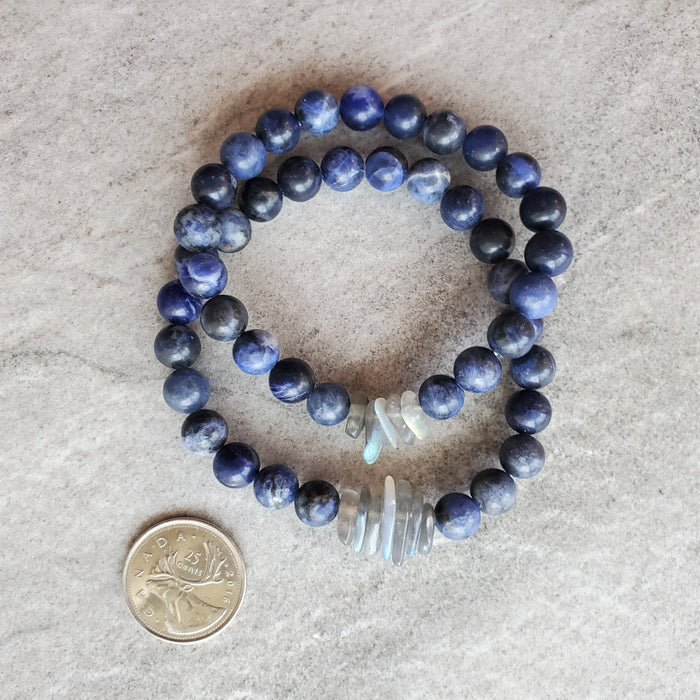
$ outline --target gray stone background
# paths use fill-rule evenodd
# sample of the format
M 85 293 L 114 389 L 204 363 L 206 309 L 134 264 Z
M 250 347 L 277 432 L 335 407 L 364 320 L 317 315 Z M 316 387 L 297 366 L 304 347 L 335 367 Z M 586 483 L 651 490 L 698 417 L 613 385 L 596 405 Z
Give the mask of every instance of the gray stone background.
M 689 1 L 404 3 L 398 2 L 48 2 L 6 0 L 0 6 L 2 306 L 2 509 L 0 679 L 2 697 L 451 698 L 687 698 L 699 696 L 698 425 L 698 4 Z M 181 418 L 165 407 L 159 394 L 167 371 L 152 358 L 152 339 L 162 324 L 153 303 L 158 288 L 172 276 L 172 218 L 189 200 L 189 177 L 198 165 L 217 159 L 220 142 L 233 130 L 251 130 L 259 113 L 273 106 L 291 108 L 300 92 L 319 86 L 339 95 L 358 82 L 371 84 L 385 96 L 414 91 L 431 110 L 448 106 L 470 124 L 495 123 L 508 135 L 511 149 L 534 153 L 543 168 L 543 183 L 561 189 L 570 207 L 563 229 L 576 246 L 576 264 L 559 279 L 561 301 L 542 338 L 559 363 L 559 375 L 547 392 L 555 411 L 543 439 L 549 461 L 539 478 L 521 484 L 516 508 L 461 544 L 438 537 L 432 554 L 399 568 L 357 558 L 337 541 L 333 526 L 312 531 L 288 511 L 265 512 L 247 491 L 227 491 L 215 481 L 208 460 L 185 453 L 178 438 Z M 468 252 L 467 237 L 444 227 L 435 208 L 418 205 L 403 190 L 383 195 L 365 184 L 347 195 L 324 189 L 311 204 L 287 203 L 276 221 L 255 227 L 251 245 L 229 261 L 229 292 L 246 301 L 252 325 L 274 331 L 286 355 L 304 356 L 321 377 L 383 395 L 447 370 L 462 348 L 485 342 L 485 328 L 499 306 L 485 294 L 485 269 Z M 256 446 L 264 463 L 287 462 L 305 479 L 321 477 L 351 488 L 388 473 L 409 479 L 434 501 L 445 491 L 465 489 L 475 471 L 495 463 L 498 443 L 508 434 L 501 408 L 512 387 L 507 381 L 489 396 L 468 397 L 460 418 L 438 426 L 429 444 L 385 456 L 370 469 L 341 428 L 323 429 L 309 421 L 302 406 L 282 406 L 269 394 L 265 378 L 244 376 L 232 363 L 229 347 L 208 341 L 199 364 L 213 382 L 212 406 L 227 415 L 233 435 Z M 132 620 L 122 599 L 119 573 L 130 543 L 145 526 L 165 516 L 185 513 L 210 519 L 234 535 L 248 566 L 248 591 L 240 613 L 224 632 L 203 645 L 175 646 L 151 637 Z M 517 221 L 517 205 L 496 193 L 492 174 L 474 174 L 456 157 L 447 159 L 455 180 L 482 188 L 491 214 Z M 324 139 L 303 138 L 297 152 L 319 156 L 333 144 L 354 143 L 365 155 L 378 144 L 396 143 L 382 130 L 358 136 L 343 127 Z M 519 256 L 528 237 L 517 227 Z

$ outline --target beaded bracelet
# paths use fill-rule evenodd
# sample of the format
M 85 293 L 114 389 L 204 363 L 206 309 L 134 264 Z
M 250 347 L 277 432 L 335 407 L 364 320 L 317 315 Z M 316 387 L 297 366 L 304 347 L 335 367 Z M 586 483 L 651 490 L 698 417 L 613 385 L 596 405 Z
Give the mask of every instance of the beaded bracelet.
M 540 185 L 540 167 L 533 157 L 522 153 L 508 154 L 505 136 L 493 126 L 480 126 L 468 132 L 456 113 L 444 109 L 428 115 L 422 103 L 413 95 L 397 95 L 386 104 L 372 87 L 358 86 L 348 89 L 338 104 L 329 93 L 317 90 L 305 93 L 297 102 L 294 114 L 285 110 L 268 110 L 257 121 L 256 134 L 235 133 L 223 141 L 220 164 L 206 164 L 193 175 L 191 186 L 196 203 L 178 212 L 174 228 L 179 245 L 174 257 L 179 279 L 165 285 L 158 294 L 158 309 L 171 324 L 157 335 L 154 347 L 158 360 L 175 370 L 166 380 L 163 395 L 170 408 L 189 414 L 182 427 L 183 442 L 195 454 L 214 454 L 214 474 L 224 485 L 236 488 L 253 483 L 257 500 L 268 508 L 281 508 L 294 502 L 298 517 L 309 526 L 322 526 L 338 517 L 338 537 L 368 556 L 381 549 L 383 557 L 401 565 L 405 556 L 430 552 L 435 525 L 449 539 L 466 539 L 477 530 L 482 512 L 499 515 L 513 507 L 516 490 L 514 478 L 529 478 L 543 469 L 544 449 L 532 435 L 548 426 L 552 407 L 538 390 L 552 381 L 556 367 L 551 353 L 535 343 L 543 331 L 542 318 L 554 309 L 558 294 L 552 278 L 568 268 L 573 254 L 569 239 L 557 230 L 567 210 L 560 193 Z M 251 221 L 269 221 L 280 213 L 284 197 L 305 202 L 319 192 L 322 182 L 339 192 L 353 189 L 365 178 L 379 191 L 393 191 L 406 182 L 410 194 L 421 203 L 440 203 L 441 217 L 449 227 L 463 232 L 471 228 L 470 247 L 476 259 L 492 265 L 486 282 L 492 297 L 511 306 L 493 320 L 487 331 L 489 347 L 469 347 L 456 358 L 453 377 L 438 374 L 425 380 L 419 389 L 369 401 L 367 395 L 330 382 L 317 384 L 312 369 L 300 358 L 280 358 L 277 340 L 265 330 L 246 330 L 249 315 L 241 301 L 223 294 L 228 273 L 218 254 L 240 251 L 251 240 Z M 310 416 L 320 425 L 335 425 L 346 419 L 346 433 L 356 439 L 365 428 L 364 460 L 373 464 L 385 445 L 410 444 L 429 435 L 428 416 L 439 421 L 460 413 L 464 390 L 479 393 L 492 389 L 501 378 L 501 358 L 511 359 L 510 375 L 522 389 L 511 397 L 505 408 L 507 422 L 517 432 L 504 441 L 498 454 L 503 469 L 487 469 L 474 476 L 469 495 L 455 492 L 444 495 L 433 509 L 407 481 L 386 476 L 383 489 L 344 490 L 341 496 L 330 483 L 316 479 L 299 486 L 295 473 L 285 465 L 270 465 L 261 470 L 257 452 L 244 442 L 227 443 L 227 423 L 218 413 L 204 408 L 211 392 L 206 378 L 191 367 L 202 348 L 196 333 L 186 325 L 200 317 L 203 330 L 215 340 L 232 341 L 234 362 L 250 375 L 268 373 L 272 394 L 287 404 L 305 401 Z M 465 185 L 450 187 L 450 171 L 436 158 L 423 158 L 409 167 L 403 152 L 393 147 L 376 148 L 365 160 L 352 147 L 331 148 L 319 166 L 307 156 L 291 156 L 278 167 L 277 182 L 260 176 L 268 153 L 286 153 L 296 146 L 302 129 L 315 136 L 331 132 L 341 118 L 352 130 L 365 131 L 383 122 L 389 134 L 402 140 L 422 135 L 424 146 L 440 156 L 462 149 L 466 163 L 478 171 L 495 170 L 498 188 L 509 197 L 521 197 L 521 223 L 535 232 L 525 248 L 525 263 L 508 258 L 514 246 L 514 230 L 500 219 L 483 219 L 483 198 L 477 190 Z M 237 192 L 237 180 L 246 180 L 239 194 L 240 210 L 231 206 Z

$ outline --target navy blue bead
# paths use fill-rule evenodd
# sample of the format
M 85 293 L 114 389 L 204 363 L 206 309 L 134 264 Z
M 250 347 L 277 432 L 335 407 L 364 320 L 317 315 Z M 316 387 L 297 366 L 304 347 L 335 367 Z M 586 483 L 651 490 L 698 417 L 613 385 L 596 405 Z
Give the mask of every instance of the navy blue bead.
M 465 494 L 458 492 L 444 494 L 435 505 L 435 527 L 446 537 L 453 540 L 463 540 L 473 535 L 478 529 L 481 518 L 479 507 L 474 500 Z
M 221 238 L 218 246 L 218 250 L 225 253 L 232 253 L 240 251 L 249 243 L 251 236 L 251 225 L 250 221 L 240 209 L 229 208 L 219 212 L 219 217 L 221 233 Z
M 481 193 L 477 190 L 469 186 L 458 186 L 447 189 L 442 198 L 440 208 L 441 215 L 446 224 L 452 229 L 462 231 L 473 228 L 482 218 L 484 210 L 484 202 Z
M 444 420 L 457 415 L 463 406 L 464 394 L 462 389 L 453 378 L 446 375 L 434 375 L 425 380 L 419 389 L 418 396 L 421 407 L 426 414 L 435 420 Z
M 254 375 L 264 374 L 270 371 L 279 360 L 279 346 L 273 335 L 265 330 L 253 329 L 242 333 L 234 342 L 232 351 L 234 360 L 237 366 L 246 373 Z
M 296 146 L 299 140 L 301 128 L 296 116 L 287 110 L 279 109 L 272 109 L 263 113 L 259 118 L 256 124 L 256 134 L 268 152 L 278 154 L 288 152 Z
M 474 256 L 480 261 L 485 263 L 494 264 L 508 258 L 515 245 L 515 235 L 513 229 L 503 220 L 496 218 L 487 218 L 480 221 L 472 230 L 470 236 L 470 248 Z
M 496 168 L 507 154 L 508 146 L 506 136 L 498 128 L 488 125 L 482 125 L 476 127 L 466 134 L 462 148 L 464 158 L 468 165 L 478 171 L 488 171 Z
M 505 416 L 509 426 L 518 432 L 530 434 L 538 433 L 547 427 L 551 419 L 551 406 L 547 398 L 538 391 L 530 389 L 524 389 L 515 393 L 508 401 L 505 408 Z
M 556 364 L 553 355 L 541 345 L 534 345 L 528 353 L 511 361 L 510 372 L 513 381 L 521 387 L 531 389 L 539 389 L 549 384 L 553 381 L 556 371 Z
M 173 256 L 174 265 L 178 275 L 184 261 L 194 253 L 179 245 L 175 249 Z M 203 251 L 213 255 L 218 258 L 219 254 L 217 248 L 213 248 Z
M 455 113 L 450 110 L 440 110 L 430 114 L 426 119 L 423 129 L 423 143 L 431 151 L 439 155 L 451 154 L 461 148 L 466 134 L 464 121 Z
M 530 478 L 538 474 L 543 468 L 545 461 L 545 454 L 543 446 L 534 436 L 522 433 L 518 433 L 507 438 L 502 444 L 499 451 L 499 460 L 504 469 L 512 476 L 518 478 Z
M 307 398 L 307 411 L 313 420 L 323 426 L 332 426 L 344 421 L 350 411 L 350 398 L 346 389 L 337 383 L 328 382 L 316 385 Z
M 178 280 L 174 280 L 165 284 L 160 290 L 157 297 L 157 305 L 159 313 L 172 324 L 186 324 L 196 320 L 201 311 L 203 302 L 202 300 L 187 293 Z
M 277 173 L 277 182 L 283 195 L 294 201 L 301 202 L 307 201 L 317 194 L 322 184 L 321 172 L 317 164 L 310 158 L 303 156 L 294 156 L 285 160 L 280 166 Z
M 154 352 L 158 361 L 168 367 L 176 369 L 190 367 L 197 359 L 201 350 L 201 343 L 196 333 L 186 325 L 170 325 L 160 330 L 154 341 Z
M 303 523 L 312 527 L 317 527 L 329 524 L 336 516 L 338 512 L 340 499 L 337 490 L 328 482 L 321 480 L 311 480 L 299 487 L 294 501 L 296 514 Z
M 266 222 L 271 220 L 277 216 L 281 210 L 283 202 L 283 196 L 277 184 L 272 179 L 261 177 L 256 177 L 245 182 L 241 189 L 239 201 L 241 210 L 251 221 Z
M 220 160 L 232 173 L 238 179 L 245 180 L 250 179 L 260 174 L 265 165 L 267 155 L 264 144 L 253 134 L 242 132 L 237 132 L 229 136 L 223 143 L 220 150 Z
M 519 210 L 521 221 L 526 228 L 534 231 L 556 229 L 563 223 L 567 210 L 566 203 L 561 194 L 552 188 L 544 187 L 537 187 L 526 195 L 521 202 Z
M 432 158 L 425 158 L 419 160 L 410 167 L 406 179 L 407 188 L 411 196 L 420 203 L 429 204 L 439 202 L 450 183 L 451 178 L 449 170 L 439 160 Z
M 492 350 L 484 347 L 475 346 L 462 351 L 455 360 L 454 367 L 455 382 L 464 390 L 475 393 L 482 393 L 493 389 L 498 383 L 501 377 L 502 371 L 501 363 Z
M 384 111 L 384 104 L 379 94 L 372 87 L 360 85 L 352 87 L 343 94 L 340 101 L 340 115 L 345 124 L 351 129 L 357 131 L 366 131 L 372 129 L 381 122 Z
M 510 197 L 521 197 L 526 193 L 539 185 L 541 174 L 540 166 L 534 158 L 528 154 L 516 152 L 506 155 L 496 169 L 496 181 L 501 192 Z
M 527 268 L 523 262 L 509 258 L 494 265 L 489 272 L 487 278 L 487 287 L 491 295 L 498 301 L 504 304 L 508 304 L 510 289 L 514 281 L 528 272 Z
M 190 294 L 202 298 L 210 298 L 222 292 L 227 282 L 227 268 L 219 258 L 209 253 L 196 253 L 182 261 L 179 276 L 180 282 L 185 290 Z
M 384 125 L 388 132 L 396 138 L 403 139 L 413 138 L 421 133 L 425 122 L 427 113 L 424 105 L 418 98 L 410 94 L 400 94 L 390 99 L 384 109 Z
M 482 511 L 490 515 L 500 515 L 511 509 L 515 502 L 517 489 L 515 482 L 509 474 L 499 469 L 491 468 L 477 473 L 471 482 L 470 491 L 472 497 Z
M 524 253 L 525 262 L 532 271 L 545 273 L 551 277 L 561 274 L 570 266 L 573 256 L 572 244 L 565 235 L 555 230 L 543 230 L 534 234 L 527 243 Z
M 349 191 L 358 186 L 364 177 L 364 161 L 359 153 L 351 147 L 341 146 L 333 148 L 326 153 L 321 163 L 321 171 L 324 182 L 332 189 L 338 191 Z
M 297 403 L 307 399 L 315 384 L 315 376 L 310 366 L 301 359 L 293 358 L 286 358 L 281 360 L 270 370 L 269 381 L 269 386 L 272 393 L 279 400 L 286 403 Z
M 236 339 L 244 332 L 248 322 L 248 313 L 242 302 L 233 296 L 225 295 L 217 295 L 206 302 L 202 309 L 200 320 L 203 329 L 208 336 L 219 341 L 231 341 Z
M 237 186 L 234 176 L 226 166 L 216 163 L 210 163 L 202 166 L 193 174 L 191 181 L 191 189 L 194 199 L 198 202 L 217 210 L 225 209 L 230 206 L 236 194 Z
M 210 393 L 210 384 L 206 377 L 195 369 L 189 368 L 177 369 L 166 378 L 163 387 L 163 396 L 167 405 L 175 411 L 188 414 L 203 408 L 209 399 Z
M 337 102 L 331 94 L 322 90 L 312 90 L 304 93 L 297 101 L 295 107 L 295 115 L 300 125 L 301 129 L 315 136 L 319 136 L 328 133 L 334 129 L 339 120 L 339 107 Z
M 398 189 L 405 181 L 408 169 L 408 162 L 401 151 L 392 147 L 380 147 L 371 152 L 365 163 L 365 175 L 370 185 L 378 190 L 386 192 Z
M 272 509 L 280 509 L 289 505 L 295 500 L 299 486 L 297 476 L 289 467 L 279 464 L 267 466 L 260 470 L 256 476 L 253 485 L 255 497 L 262 506 Z
M 493 351 L 506 358 L 516 358 L 525 355 L 535 343 L 536 330 L 529 318 L 512 309 L 507 309 L 491 321 L 487 333 L 488 342 Z
M 177 215 L 174 222 L 174 233 L 179 245 L 192 252 L 204 252 L 219 245 L 221 237 L 221 232 L 219 220 L 216 211 L 205 205 L 197 203 L 183 208 Z
M 217 452 L 213 461 L 213 471 L 219 482 L 230 488 L 242 488 L 253 482 L 259 471 L 260 462 L 257 453 L 250 445 L 240 442 L 234 442 L 223 445 Z
M 228 430 L 226 422 L 220 414 L 212 410 L 202 409 L 187 416 L 182 425 L 181 432 L 182 441 L 186 448 L 197 455 L 210 455 L 218 451 L 226 441 Z
M 556 285 L 547 274 L 536 272 L 528 272 L 514 281 L 509 292 L 509 299 L 512 306 L 530 319 L 540 319 L 545 317 L 555 309 L 558 296 Z

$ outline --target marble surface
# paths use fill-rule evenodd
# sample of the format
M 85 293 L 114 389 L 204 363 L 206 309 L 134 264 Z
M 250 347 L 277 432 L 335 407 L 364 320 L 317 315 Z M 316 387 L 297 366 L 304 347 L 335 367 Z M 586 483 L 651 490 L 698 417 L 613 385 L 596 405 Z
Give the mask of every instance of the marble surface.
M 0 416 L 6 431 L 1 460 L 0 694 L 4 697 L 419 698 L 688 698 L 700 695 L 698 664 L 699 600 L 698 278 L 698 5 L 688 0 L 456 3 L 259 2 L 162 3 L 6 0 L 0 7 L 2 194 L 0 201 L 2 370 Z M 180 416 L 164 406 L 160 391 L 167 372 L 152 356 L 153 337 L 162 325 L 153 301 L 159 287 L 172 277 L 173 217 L 190 199 L 189 178 L 199 165 L 217 161 L 220 143 L 232 131 L 251 130 L 265 108 L 290 108 L 305 89 L 325 88 L 337 96 L 358 82 L 371 84 L 385 97 L 414 91 L 430 110 L 453 109 L 471 126 L 493 122 L 507 134 L 511 148 L 537 155 L 545 184 L 560 188 L 570 207 L 563 230 L 575 245 L 575 263 L 560 279 L 561 298 L 541 341 L 556 357 L 559 375 L 547 390 L 555 415 L 543 438 L 548 462 L 539 476 L 521 484 L 515 508 L 500 518 L 486 516 L 477 536 L 460 543 L 437 536 L 432 553 L 399 567 L 360 558 L 337 541 L 334 527 L 308 529 L 289 510 L 263 510 L 249 489 L 227 490 L 214 479 L 210 460 L 186 453 L 179 441 Z M 441 223 L 437 205 L 420 205 L 404 189 L 380 193 L 365 183 L 348 193 L 323 189 L 310 203 L 287 202 L 275 221 L 254 226 L 251 244 L 230 259 L 227 292 L 245 300 L 252 327 L 273 330 L 285 355 L 305 358 L 321 381 L 337 381 L 379 397 L 417 386 L 430 374 L 446 373 L 463 348 L 480 343 L 498 306 L 485 292 L 485 268 L 470 256 L 466 237 Z M 227 415 L 233 435 L 256 446 L 263 464 L 288 463 L 306 480 L 324 478 L 341 488 L 359 488 L 370 476 L 406 478 L 433 503 L 445 492 L 466 489 L 472 474 L 494 464 L 499 442 L 508 432 L 502 412 L 509 383 L 484 396 L 469 395 L 459 418 L 435 425 L 433 438 L 364 466 L 359 443 L 309 420 L 303 405 L 285 406 L 270 396 L 266 377 L 248 377 L 234 367 L 229 348 L 205 337 L 198 367 L 211 379 L 214 408 Z M 131 541 L 151 522 L 180 513 L 205 517 L 233 533 L 248 566 L 248 590 L 241 611 L 225 632 L 205 644 L 181 647 L 150 637 L 129 617 L 120 589 L 120 570 Z M 303 134 L 297 151 L 318 159 L 329 146 L 345 142 L 364 153 L 397 142 L 382 130 L 355 135 L 344 128 L 315 140 Z M 490 215 L 516 221 L 517 203 L 498 195 L 492 174 L 478 175 L 450 155 L 453 181 L 482 188 Z M 522 256 L 527 232 L 516 226 L 516 254 Z M 406 149 L 410 163 L 427 153 L 415 144 Z

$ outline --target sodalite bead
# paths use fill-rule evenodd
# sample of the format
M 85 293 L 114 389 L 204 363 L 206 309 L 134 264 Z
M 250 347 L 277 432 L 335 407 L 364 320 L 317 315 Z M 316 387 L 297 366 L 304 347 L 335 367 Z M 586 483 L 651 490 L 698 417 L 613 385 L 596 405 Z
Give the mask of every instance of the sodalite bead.
M 160 290 L 157 297 L 157 307 L 160 314 L 171 323 L 176 324 L 186 324 L 196 320 L 202 309 L 203 301 L 200 299 L 189 294 L 182 286 L 178 279 L 165 284 Z
M 245 182 L 240 193 L 240 208 L 249 219 L 260 222 L 268 222 L 277 216 L 281 210 L 283 202 L 282 194 L 277 184 L 272 179 L 261 177 L 256 177 Z
M 196 201 L 217 210 L 225 209 L 230 206 L 236 194 L 237 188 L 236 180 L 228 168 L 218 163 L 210 163 L 202 166 L 193 174 L 191 181 L 191 192 Z
M 564 272 L 572 262 L 573 250 L 570 240 L 563 234 L 555 230 L 543 230 L 534 234 L 528 242 L 525 248 L 524 255 L 525 261 L 529 269 L 535 272 L 541 272 L 553 277 Z
M 191 252 L 205 252 L 210 249 L 218 247 L 221 237 L 221 232 L 219 220 L 216 211 L 204 204 L 197 203 L 183 208 L 176 216 L 174 223 L 174 234 L 179 244 Z
M 396 512 L 393 543 L 392 544 L 392 560 L 394 564 L 399 566 L 403 564 L 405 555 L 406 539 L 408 531 L 409 519 L 412 512 L 412 491 L 410 483 L 401 479 L 396 482 Z
M 255 375 L 264 374 L 270 371 L 279 360 L 279 346 L 273 335 L 265 330 L 253 329 L 242 333 L 234 342 L 232 351 L 234 360 L 237 366 L 246 373 Z
M 470 486 L 470 491 L 473 499 L 481 510 L 489 515 L 500 515 L 511 509 L 515 502 L 517 489 L 515 483 L 509 474 L 499 469 L 491 468 L 482 471 L 475 475 Z
M 481 516 L 479 507 L 475 501 L 464 493 L 453 492 L 443 495 L 435 506 L 435 523 L 438 530 L 446 537 L 453 540 L 463 540 L 473 535 L 479 527 Z
M 395 448 L 397 448 L 399 443 L 399 435 L 397 430 L 387 415 L 386 409 L 387 403 L 384 398 L 376 398 L 374 404 L 374 406 L 377 419 L 385 434 L 387 441 Z
M 495 387 L 500 380 L 502 372 L 501 363 L 493 351 L 487 348 L 475 346 L 462 351 L 455 360 L 454 367 L 455 382 L 464 390 L 475 393 L 481 393 L 489 391 Z
M 375 407 L 375 401 L 370 401 L 367 405 L 365 413 L 365 430 L 366 440 L 365 447 L 363 451 L 363 459 L 368 464 L 373 464 L 379 457 L 383 448 L 386 443 L 386 435 L 377 417 Z
M 240 251 L 249 243 L 251 236 L 251 226 L 250 221 L 240 209 L 229 208 L 219 212 L 219 218 L 221 233 L 221 238 L 217 247 L 221 252 L 228 253 L 234 253 Z
M 337 517 L 337 531 L 338 537 L 344 545 L 349 545 L 353 542 L 357 518 L 358 506 L 360 495 L 357 491 L 346 489 L 340 495 L 339 509 Z
M 181 432 L 182 441 L 186 448 L 197 455 L 210 455 L 218 451 L 226 441 L 228 430 L 226 422 L 220 414 L 214 411 L 206 409 L 201 409 L 187 416 L 182 425 Z
M 444 420 L 457 415 L 463 406 L 464 398 L 463 391 L 453 378 L 446 375 L 434 375 L 423 382 L 418 393 L 420 406 L 427 415 L 436 420 Z
M 272 393 L 276 398 L 285 403 L 297 403 L 306 399 L 312 390 L 315 384 L 314 374 L 310 366 L 302 360 L 297 358 L 286 358 L 277 362 L 270 371 L 269 378 L 269 386 Z
M 427 113 L 424 105 L 418 98 L 410 94 L 400 94 L 390 99 L 384 109 L 384 125 L 388 132 L 396 138 L 403 139 L 413 138 L 422 132 Z
M 384 483 L 383 513 L 382 518 L 382 545 L 381 547 L 383 559 L 388 560 L 391 556 L 395 528 L 396 510 L 396 486 L 393 477 L 387 476 Z
M 319 136 L 328 133 L 334 129 L 339 120 L 339 105 L 331 94 L 322 90 L 312 90 L 304 93 L 297 101 L 295 107 L 295 115 L 300 125 L 301 129 L 315 136 Z
M 552 413 L 551 406 L 547 398 L 537 390 L 525 389 L 515 393 L 506 404 L 505 411 L 506 421 L 513 430 L 521 433 L 534 434 L 544 430 L 550 422 Z
M 435 526 L 435 515 L 433 507 L 428 503 L 424 503 L 417 550 L 421 554 L 425 555 L 429 553 L 432 548 Z
M 466 134 L 462 147 L 463 156 L 469 166 L 478 171 L 488 171 L 496 168 L 507 154 L 508 146 L 506 137 L 499 129 L 490 125 L 482 125 L 476 127 Z
M 487 331 L 487 338 L 491 349 L 502 357 L 509 358 L 516 358 L 525 355 L 535 343 L 535 328 L 528 318 L 516 311 L 508 309 L 495 318 L 491 323 Z
M 535 231 L 542 230 L 557 229 L 564 221 L 567 209 L 565 200 L 559 192 L 551 188 L 545 187 L 538 187 L 528 192 L 521 202 L 519 210 L 521 221 L 526 228 Z
M 231 341 L 236 339 L 244 332 L 248 322 L 248 313 L 242 302 L 233 296 L 225 295 L 218 295 L 207 301 L 202 310 L 200 321 L 203 329 L 208 336 L 219 341 Z
M 407 445 L 411 445 L 415 443 L 416 435 L 412 432 L 403 419 L 401 409 L 401 397 L 397 394 L 392 394 L 386 398 L 386 414 L 389 419 L 395 428 L 402 442 Z
M 203 374 L 191 368 L 177 369 L 166 378 L 163 387 L 163 396 L 167 405 L 175 411 L 188 414 L 203 408 L 209 399 L 210 393 L 210 385 L 208 380 Z
M 202 298 L 211 298 L 223 291 L 227 282 L 227 269 L 223 262 L 217 257 L 208 253 L 198 253 L 190 256 L 182 262 L 179 275 L 180 282 L 185 290 L 192 295 Z
M 296 514 L 303 523 L 312 527 L 317 527 L 327 525 L 336 517 L 339 507 L 339 496 L 337 490 L 328 482 L 321 480 L 311 480 L 299 487 L 294 501 Z
M 466 133 L 464 121 L 456 114 L 450 110 L 440 110 L 430 114 L 426 119 L 423 129 L 423 143 L 431 151 L 439 155 L 444 155 L 455 152 L 462 146 Z
M 220 160 L 231 172 L 236 178 L 244 180 L 256 177 L 263 169 L 267 158 L 265 147 L 261 141 L 254 135 L 250 133 L 239 132 L 230 135 L 223 143 L 220 150 Z
M 508 304 L 510 289 L 513 282 L 521 276 L 527 273 L 527 268 L 523 262 L 515 259 L 507 259 L 494 265 L 489 272 L 487 278 L 487 287 L 493 298 L 504 304 Z
M 307 398 L 307 411 L 314 421 L 325 426 L 333 426 L 343 421 L 348 415 L 350 407 L 350 398 L 347 391 L 339 384 L 327 381 L 316 386 Z
M 441 200 L 440 209 L 441 215 L 445 223 L 452 229 L 462 231 L 472 228 L 481 220 L 484 210 L 484 202 L 481 193 L 473 187 L 464 185 L 450 188 L 446 190 Z
M 256 134 L 268 152 L 276 154 L 284 153 L 293 149 L 298 143 L 301 131 L 299 122 L 295 116 L 287 110 L 279 109 L 272 109 L 263 113 L 259 118 L 256 124 Z
M 342 120 L 350 129 L 357 131 L 364 131 L 372 129 L 381 122 L 384 111 L 384 104 L 379 94 L 372 87 L 360 85 L 352 87 L 345 92 L 341 98 L 339 107 Z
M 333 148 L 326 153 L 321 163 L 321 172 L 324 182 L 332 189 L 338 191 L 350 191 L 360 184 L 364 176 L 364 161 L 359 153 L 351 147 L 341 146 Z
M 508 437 L 502 444 L 499 451 L 499 460 L 504 469 L 512 476 L 518 478 L 531 478 L 540 472 L 544 466 L 545 458 L 544 448 L 536 438 L 528 434 L 521 433 Z
M 294 156 L 285 160 L 280 166 L 277 173 L 277 181 L 282 194 L 293 201 L 300 202 L 307 201 L 317 194 L 322 184 L 322 179 L 320 169 L 312 159 L 304 156 Z
M 264 467 L 256 474 L 253 484 L 255 497 L 262 506 L 272 509 L 281 509 L 293 503 L 298 490 L 298 479 L 294 471 L 285 465 L 275 464 Z
M 365 423 L 365 416 L 368 400 L 367 393 L 360 391 L 353 391 L 351 394 L 351 402 L 345 429 L 346 434 L 355 439 L 360 435 Z
M 159 362 L 166 366 L 174 369 L 190 367 L 197 359 L 201 350 L 201 343 L 196 333 L 188 326 L 172 324 L 160 330 L 154 341 L 154 353 Z
M 257 453 L 250 445 L 240 442 L 227 443 L 217 451 L 213 461 L 213 471 L 220 483 L 231 488 L 243 488 L 253 481 L 258 473 L 260 462 Z
M 405 181 L 408 168 L 408 163 L 404 155 L 398 149 L 391 147 L 380 147 L 371 152 L 365 163 L 365 175 L 370 185 L 380 191 L 388 192 L 398 189 Z
M 534 345 L 528 353 L 511 361 L 510 372 L 513 381 L 520 386 L 527 389 L 539 389 L 549 384 L 553 381 L 556 371 L 556 364 L 553 355 L 541 345 Z
M 472 230 L 470 236 L 470 248 L 472 253 L 479 261 L 490 264 L 498 263 L 508 258 L 515 245 L 515 237 L 513 229 L 503 220 L 496 218 L 488 218 L 480 221 Z
M 412 391 L 405 391 L 401 396 L 401 414 L 405 423 L 418 439 L 426 439 L 430 434 L 430 426 L 426 416 L 421 407 L 417 394 Z
M 512 198 L 521 197 L 527 192 L 535 188 L 540 184 L 541 170 L 537 161 L 528 154 L 516 152 L 508 154 L 497 167 L 496 174 L 497 187 L 507 196 Z
M 553 311 L 557 303 L 558 294 L 556 285 L 547 274 L 535 272 L 529 272 L 514 281 L 509 292 L 509 299 L 512 306 L 526 316 L 533 319 L 540 319 L 545 317 Z
M 406 179 L 406 186 L 411 196 L 416 200 L 425 204 L 430 204 L 439 202 L 450 183 L 451 176 L 449 171 L 439 160 L 432 158 L 424 158 L 414 163 L 409 170 Z

